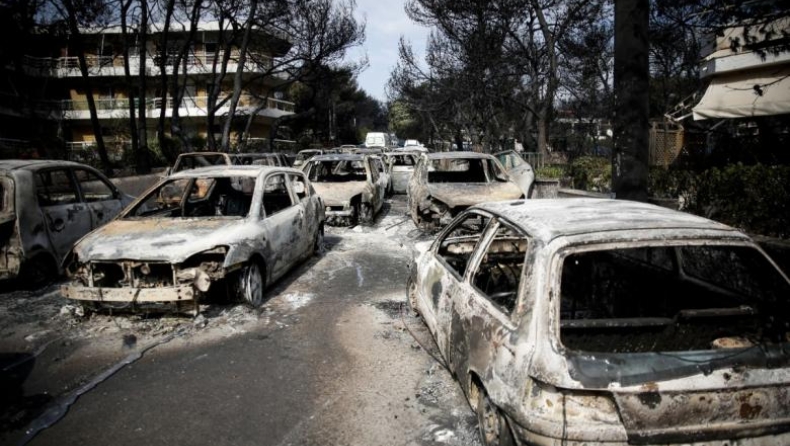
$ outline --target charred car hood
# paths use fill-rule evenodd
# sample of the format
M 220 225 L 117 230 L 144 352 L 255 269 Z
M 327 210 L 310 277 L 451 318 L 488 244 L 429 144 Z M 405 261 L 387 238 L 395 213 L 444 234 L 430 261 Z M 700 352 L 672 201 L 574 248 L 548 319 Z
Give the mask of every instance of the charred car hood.
M 90 233 L 74 246 L 74 252 L 82 262 L 130 259 L 135 260 L 164 261 L 172 263 L 182 262 L 192 255 L 222 245 L 228 245 L 237 233 L 242 231 L 235 231 L 244 220 L 225 218 L 212 218 L 208 219 L 162 219 L 116 220 Z
M 338 206 L 347 204 L 354 196 L 361 194 L 367 189 L 367 183 L 362 181 L 351 181 L 349 182 L 319 183 L 311 183 L 318 194 L 323 200 L 326 206 Z
M 519 187 L 512 183 L 508 182 L 495 182 L 486 184 L 464 183 L 432 183 L 428 185 L 428 189 L 431 196 L 446 204 L 452 208 L 459 206 L 470 206 L 481 203 L 495 201 L 509 200 L 521 198 L 524 194 Z

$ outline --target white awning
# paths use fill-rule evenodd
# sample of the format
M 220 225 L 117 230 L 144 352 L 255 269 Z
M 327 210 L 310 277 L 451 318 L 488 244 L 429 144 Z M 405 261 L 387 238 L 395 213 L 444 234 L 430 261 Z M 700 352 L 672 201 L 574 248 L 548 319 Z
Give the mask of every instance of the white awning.
M 700 102 L 693 109 L 693 115 L 695 120 L 714 118 L 737 118 L 785 114 L 790 113 L 790 65 L 769 67 L 757 70 L 748 70 L 720 76 L 713 78 Z

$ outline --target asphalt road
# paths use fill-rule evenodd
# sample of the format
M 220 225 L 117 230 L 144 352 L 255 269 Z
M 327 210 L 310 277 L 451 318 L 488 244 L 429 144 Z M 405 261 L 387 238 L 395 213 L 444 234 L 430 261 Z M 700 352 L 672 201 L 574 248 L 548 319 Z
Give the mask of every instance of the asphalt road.
M 471 445 L 478 444 L 475 418 L 454 380 L 415 340 L 407 327 L 429 348 L 431 338 L 419 319 L 402 314 L 411 248 L 420 235 L 405 217 L 405 197 L 395 197 L 373 227 L 331 228 L 327 235 L 327 251 L 299 267 L 267 291 L 267 302 L 252 322 L 239 326 L 221 326 L 225 319 L 209 317 L 207 334 L 192 331 L 165 345 L 150 349 L 138 360 L 126 366 L 78 398 L 61 420 L 36 435 L 29 444 L 40 445 L 232 444 L 237 445 Z M 90 360 L 91 343 L 70 350 L 71 375 L 83 376 L 82 385 L 147 341 L 142 338 L 134 348 L 120 349 L 97 363 Z M 65 376 L 46 366 L 49 357 L 42 355 L 25 391 L 35 394 L 31 387 L 56 389 Z M 24 428 L 0 438 L 11 445 L 24 438 Z M 50 406 L 60 395 L 51 395 Z M 73 392 L 76 385 L 63 387 Z

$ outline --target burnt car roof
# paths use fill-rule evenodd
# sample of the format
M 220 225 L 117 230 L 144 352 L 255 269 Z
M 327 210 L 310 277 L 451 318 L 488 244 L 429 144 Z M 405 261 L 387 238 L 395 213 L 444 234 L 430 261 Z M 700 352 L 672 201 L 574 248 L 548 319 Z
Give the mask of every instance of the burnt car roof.
M 547 243 L 558 237 L 592 233 L 624 231 L 646 229 L 671 230 L 699 230 L 726 231 L 728 236 L 748 239 L 748 237 L 731 227 L 702 217 L 649 204 L 631 201 L 608 199 L 566 198 L 556 199 L 521 200 L 483 203 L 474 207 L 502 216 L 532 236 Z
M 265 173 L 271 171 L 299 174 L 304 173 L 300 170 L 281 166 L 260 166 L 256 165 L 250 166 L 228 165 L 217 165 L 186 170 L 173 174 L 168 178 L 187 178 L 211 176 L 237 176 L 256 177 L 261 173 Z
M 480 153 L 476 152 L 434 152 L 428 154 L 428 158 L 432 160 L 435 159 L 489 159 L 494 157 L 489 154 Z
M 0 170 L 35 170 L 43 168 L 68 166 L 75 167 L 86 167 L 86 165 L 71 161 L 59 160 L 20 160 L 17 159 L 13 160 L 0 160 Z
M 345 161 L 363 160 L 369 154 L 326 154 L 324 155 L 319 155 L 312 158 L 311 161 Z

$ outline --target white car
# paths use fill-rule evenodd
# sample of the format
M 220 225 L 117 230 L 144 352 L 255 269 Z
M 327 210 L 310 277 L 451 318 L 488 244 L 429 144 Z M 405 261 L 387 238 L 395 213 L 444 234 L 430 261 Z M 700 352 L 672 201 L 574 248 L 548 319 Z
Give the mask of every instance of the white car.
M 433 242 L 419 243 L 408 283 L 408 301 L 428 326 L 447 365 L 478 415 L 483 445 L 594 445 L 777 446 L 790 444 L 790 280 L 746 234 L 707 219 L 651 205 L 622 200 L 548 199 L 485 203 L 461 213 Z
M 255 307 L 263 303 L 263 289 L 322 246 L 323 240 L 324 206 L 302 171 L 289 168 L 262 166 L 218 166 L 179 172 L 162 181 L 126 208 L 115 221 L 89 234 L 77 243 L 65 260 L 66 271 L 72 281 L 62 289 L 64 297 L 97 307 L 112 306 L 132 307 L 159 304 L 174 304 L 179 309 L 186 304 L 198 311 L 200 298 L 217 282 L 227 280 L 238 298 Z
M 326 214 L 328 222 L 335 224 L 353 225 L 359 222 L 370 223 L 381 209 L 389 186 L 389 178 L 381 173 L 383 164 L 381 160 L 373 156 L 360 154 L 339 154 L 335 155 L 324 155 L 313 157 L 304 167 L 305 172 L 326 206 Z

